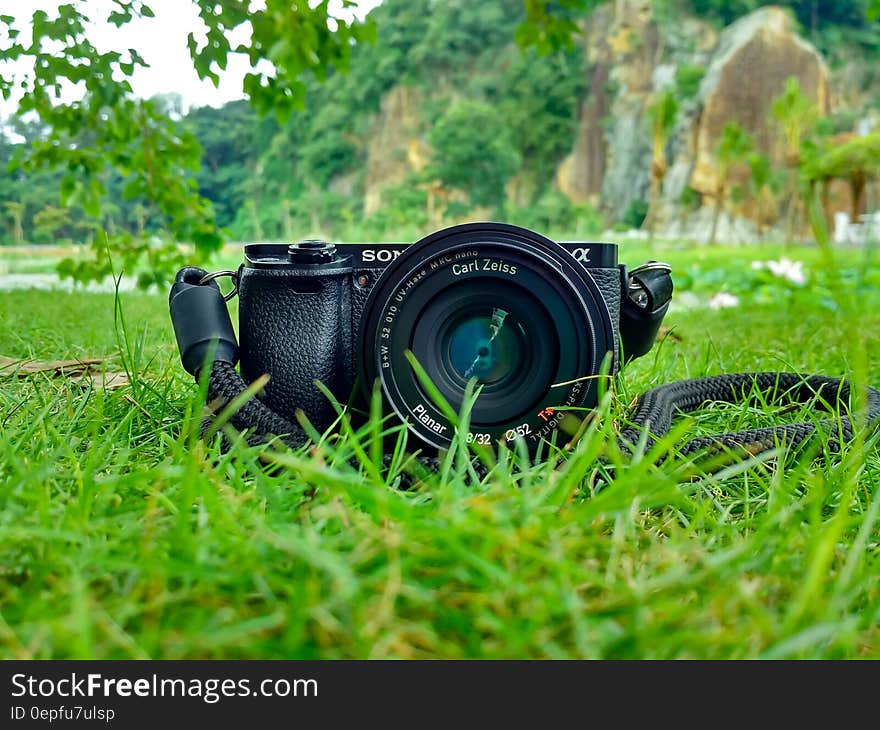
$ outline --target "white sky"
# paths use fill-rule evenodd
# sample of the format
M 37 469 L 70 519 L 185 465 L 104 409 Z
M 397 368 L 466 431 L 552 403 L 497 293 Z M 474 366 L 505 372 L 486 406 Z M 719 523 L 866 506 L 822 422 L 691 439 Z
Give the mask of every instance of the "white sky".
M 243 98 L 242 78 L 251 69 L 245 57 L 231 57 L 226 72 L 221 72 L 221 81 L 217 89 L 209 80 L 201 81 L 194 70 L 187 47 L 187 35 L 192 31 L 198 36 L 204 28 L 195 4 L 189 0 L 147 0 L 146 4 L 155 12 L 153 19 L 136 19 L 119 29 L 105 22 L 108 14 L 114 7 L 112 0 L 76 0 L 81 10 L 94 22 L 88 36 L 98 49 L 104 51 L 135 48 L 151 67 L 137 70 L 131 80 L 134 93 L 146 99 L 158 93 L 180 93 L 186 107 L 207 105 L 218 106 L 228 101 Z M 35 10 L 43 9 L 53 18 L 59 5 L 71 0 L 0 0 L 0 14 L 16 17 L 16 26 L 24 34 L 30 33 L 30 17 Z M 382 0 L 358 0 L 357 16 L 362 17 Z M 6 116 L 14 110 L 16 104 L 0 100 L 0 116 Z M 233 40 L 246 40 L 246 33 Z M 254 0 L 253 6 L 264 4 Z M 16 72 L 26 70 L 20 66 Z

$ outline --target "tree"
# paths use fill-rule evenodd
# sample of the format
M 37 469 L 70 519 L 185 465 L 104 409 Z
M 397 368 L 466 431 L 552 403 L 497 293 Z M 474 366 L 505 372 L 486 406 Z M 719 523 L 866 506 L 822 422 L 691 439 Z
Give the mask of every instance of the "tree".
M 679 107 L 675 97 L 672 91 L 667 90 L 659 93 L 648 109 L 648 115 L 651 123 L 652 141 L 651 188 L 648 214 L 645 222 L 651 239 L 653 239 L 658 213 L 660 194 L 667 170 L 666 147 L 669 136 L 675 125 Z
M 48 129 L 46 139 L 33 142 L 19 157 L 16 164 L 23 170 L 62 169 L 61 205 L 78 204 L 95 220 L 101 217 L 101 204 L 107 199 L 107 177 L 114 172 L 125 179 L 124 197 L 146 201 L 174 240 L 191 241 L 205 255 L 218 248 L 222 238 L 211 204 L 198 193 L 194 175 L 199 166 L 200 148 L 192 134 L 184 131 L 156 101 L 135 98 L 129 81 L 137 69 L 146 65 L 136 49 L 102 52 L 87 37 L 91 20 L 105 20 L 120 28 L 135 18 L 154 17 L 145 0 L 113 0 L 113 10 L 103 18 L 96 18 L 85 0 L 74 0 L 59 7 L 54 17 L 39 9 L 31 14 L 32 33 L 25 39 L 14 26 L 14 17 L 0 14 L 0 35 L 8 40 L 0 49 L 0 58 L 19 62 L 6 64 L 0 77 L 0 92 L 7 101 L 20 91 L 19 115 L 35 114 Z M 190 32 L 188 46 L 198 77 L 219 83 L 218 71 L 225 69 L 231 56 L 245 56 L 253 70 L 244 77 L 244 88 L 256 110 L 284 119 L 303 104 L 306 83 L 299 77 L 306 72 L 323 79 L 330 69 L 346 70 L 354 42 L 373 38 L 373 25 L 332 16 L 329 0 L 312 3 L 267 3 L 263 9 L 253 9 L 249 0 L 192 0 L 207 29 L 207 41 L 200 44 Z M 155 275 L 142 278 L 143 283 L 164 280 L 166 270 L 181 258 L 175 244 L 152 248 L 149 237 L 114 236 L 110 245 L 128 270 L 146 258 Z M 98 256 L 92 263 L 63 263 L 62 272 L 82 279 L 101 278 L 110 267 Z M 69 102 L 62 94 L 62 89 L 72 85 L 82 96 Z M 248 43 L 234 46 L 232 39 L 250 26 Z M 268 61 L 272 70 L 258 70 L 258 63 Z M 29 76 L 20 76 L 22 66 L 32 71 Z
M 236 213 L 243 205 L 248 181 L 253 174 L 253 162 L 260 152 L 260 143 L 266 142 L 261 137 L 260 122 L 256 113 L 246 101 L 234 101 L 219 108 L 205 107 L 192 110 L 183 121 L 183 126 L 195 136 L 201 148 L 201 162 L 196 178 L 200 195 L 211 201 L 218 226 L 227 227 L 234 221 Z M 269 119 L 271 126 L 277 130 L 277 123 Z
M 501 211 L 505 196 L 505 185 L 519 166 L 520 158 L 511 141 L 509 132 L 499 114 L 486 104 L 470 101 L 463 101 L 452 106 L 438 121 L 428 135 L 433 152 L 428 174 L 440 180 L 444 186 L 466 192 L 471 205 L 492 207 L 496 211 Z
M 540 54 L 544 55 L 561 48 L 574 49 L 574 39 L 580 32 L 577 21 L 587 15 L 605 0 L 525 0 L 526 17 L 516 30 L 516 40 L 519 45 L 525 48 L 534 46 Z
M 15 243 L 19 244 L 24 243 L 23 220 L 25 207 L 20 201 L 5 201 L 3 205 L 10 232 Z
M 523 11 L 523 0 L 498 0 L 481 3 L 470 0 L 445 0 L 430 3 L 424 35 L 412 50 L 411 61 L 424 68 L 430 68 L 436 73 L 449 73 L 460 69 L 462 59 L 482 47 L 498 47 L 510 41 L 518 26 L 525 18 Z M 455 32 L 450 32 L 450 28 L 455 28 Z
M 526 0 L 526 20 L 517 30 L 518 42 L 524 46 L 536 46 L 541 53 L 573 45 L 573 39 L 579 32 L 577 22 L 605 0 Z M 880 19 L 880 0 L 775 0 L 772 4 L 789 8 L 803 27 L 809 29 L 817 41 L 822 41 L 822 35 L 816 36 L 817 31 L 832 27 L 867 29 L 869 24 Z M 762 6 L 770 4 L 765 0 L 673 0 L 669 3 L 676 12 L 685 11 L 725 26 Z
M 806 147 L 801 167 L 801 172 L 807 184 L 807 202 L 812 203 L 816 186 L 820 186 L 826 227 L 832 225 L 829 196 L 829 187 L 832 180 L 837 179 L 846 180 L 850 186 L 852 205 L 850 213 L 852 221 L 857 219 L 859 210 L 868 182 L 880 178 L 880 131 L 875 131 L 863 136 L 842 135 L 830 140 L 826 140 L 821 144 L 812 144 Z
M 676 96 L 680 99 L 685 100 L 695 98 L 699 92 L 700 86 L 707 70 L 701 65 L 683 64 L 676 69 L 675 78 L 675 84 Z
M 60 230 L 70 226 L 71 222 L 69 210 L 52 206 L 47 206 L 33 216 L 33 228 L 35 235 L 35 239 L 39 242 L 54 243 L 57 235 Z
M 802 26 L 813 34 L 829 26 L 843 26 L 860 27 L 865 24 L 865 0 L 777 0 L 772 4 L 790 8 Z M 761 6 L 769 4 L 764 0 L 690 0 L 689 4 L 693 12 L 701 16 L 716 20 L 725 25 Z
M 784 155 L 784 162 L 789 171 L 786 193 L 786 242 L 792 241 L 802 213 L 801 201 L 802 195 L 799 189 L 798 174 L 804 140 L 812 133 L 819 117 L 818 107 L 802 93 L 797 77 L 791 77 L 787 79 L 784 91 L 774 102 L 771 107 L 771 116 L 777 121 L 785 144 Z
M 736 122 L 728 122 L 723 129 L 714 153 L 717 169 L 717 175 L 716 188 L 714 192 L 714 210 L 709 242 L 711 244 L 716 243 L 717 228 L 721 213 L 725 208 L 732 189 L 730 182 L 730 173 L 735 164 L 747 162 L 748 156 L 754 145 L 752 137 Z
M 766 229 L 767 222 L 775 220 L 778 209 L 778 203 L 777 196 L 780 190 L 779 170 L 774 168 L 768 156 L 758 151 L 752 151 L 747 157 L 749 176 L 747 187 L 748 193 L 756 205 L 756 213 L 759 231 L 763 233 Z
M 521 168 L 514 181 L 521 183 L 518 205 L 534 204 L 551 185 L 555 168 L 563 157 L 570 151 L 577 127 L 578 100 L 582 95 L 586 82 L 582 52 L 562 51 L 542 57 L 533 49 L 522 50 L 511 48 L 500 58 L 503 70 L 497 86 L 488 90 L 487 99 L 496 109 L 510 131 L 510 137 L 522 160 Z

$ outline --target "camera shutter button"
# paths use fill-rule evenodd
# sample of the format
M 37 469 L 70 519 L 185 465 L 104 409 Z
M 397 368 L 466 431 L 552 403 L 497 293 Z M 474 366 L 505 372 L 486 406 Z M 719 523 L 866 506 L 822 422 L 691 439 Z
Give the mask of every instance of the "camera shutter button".
M 320 264 L 327 263 L 333 260 L 336 250 L 336 248 L 334 244 L 318 240 L 305 240 L 288 246 L 288 256 L 292 263 L 307 264 Z

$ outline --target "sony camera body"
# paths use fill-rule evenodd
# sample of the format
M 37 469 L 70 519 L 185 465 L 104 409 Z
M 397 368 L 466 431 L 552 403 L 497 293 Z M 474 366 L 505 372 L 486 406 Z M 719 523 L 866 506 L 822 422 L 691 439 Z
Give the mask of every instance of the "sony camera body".
M 640 276 L 618 264 L 615 243 L 557 243 L 526 229 L 500 223 L 474 223 L 443 229 L 414 244 L 339 244 L 311 240 L 294 244 L 254 243 L 245 245 L 244 262 L 238 272 L 240 370 L 246 382 L 270 375 L 261 398 L 271 409 L 293 421 L 300 409 L 319 431 L 329 427 L 337 415 L 334 407 L 316 385 L 318 380 L 342 403 L 365 399 L 378 379 L 386 403 L 424 443 L 440 448 L 448 447 L 456 428 L 449 414 L 459 410 L 471 389 L 476 387 L 467 440 L 485 445 L 522 438 L 530 447 L 550 438 L 570 412 L 595 406 L 601 379 L 615 373 L 621 360 L 639 356 L 650 350 L 673 291 L 667 267 L 640 266 Z

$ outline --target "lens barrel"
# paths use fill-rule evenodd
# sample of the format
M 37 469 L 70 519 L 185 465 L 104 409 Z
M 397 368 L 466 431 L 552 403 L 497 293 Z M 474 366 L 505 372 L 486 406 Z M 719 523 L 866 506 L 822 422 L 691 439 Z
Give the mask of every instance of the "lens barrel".
M 381 275 L 365 304 L 356 356 L 361 383 L 368 392 L 378 377 L 387 403 L 421 440 L 439 448 L 447 448 L 456 429 L 416 375 L 405 354 L 411 351 L 445 401 L 457 412 L 461 408 L 469 380 L 480 390 L 471 412 L 467 440 L 480 444 L 510 443 L 522 437 L 531 449 L 553 436 L 568 411 L 595 406 L 600 366 L 607 353 L 615 351 L 611 318 L 603 296 L 589 272 L 560 245 L 527 229 L 499 223 L 472 223 L 440 230 L 407 248 Z

